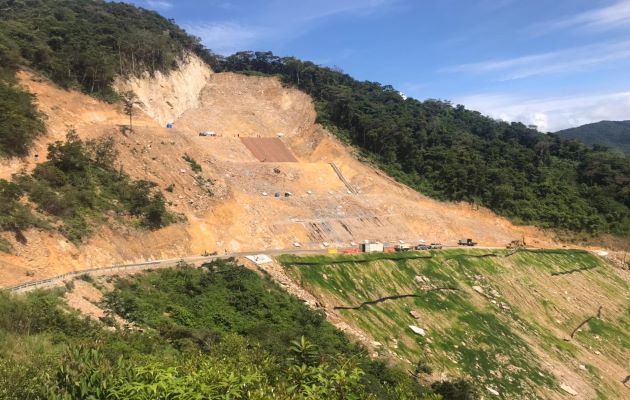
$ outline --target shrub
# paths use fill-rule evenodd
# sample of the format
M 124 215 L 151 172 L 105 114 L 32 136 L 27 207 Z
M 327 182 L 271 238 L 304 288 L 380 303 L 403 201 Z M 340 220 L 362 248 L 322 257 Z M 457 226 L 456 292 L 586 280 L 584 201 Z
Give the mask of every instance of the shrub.
M 163 195 L 156 190 L 157 184 L 147 181 L 133 181 L 124 172 L 115 170 L 116 153 L 113 139 L 108 137 L 87 142 L 81 141 L 72 129 L 68 134 L 65 142 L 55 142 L 49 146 L 48 160 L 38 165 L 30 176 L 26 175 L 19 176 L 14 184 L 0 180 L 0 198 L 6 201 L 0 205 L 0 211 L 5 211 L 4 215 L 0 213 L 0 229 L 12 229 L 28 227 L 35 224 L 34 218 L 28 213 L 28 209 L 18 201 L 26 193 L 31 201 L 37 205 L 42 212 L 62 220 L 58 230 L 71 241 L 78 243 L 92 232 L 95 225 L 102 222 L 102 214 L 111 211 L 121 214 L 126 213 L 140 220 L 140 226 L 150 229 L 157 229 L 173 222 L 177 219 L 167 211 Z
M 182 158 L 189 163 L 191 168 L 193 171 L 194 172 L 199 173 L 202 171 L 202 167 L 190 156 L 187 154 L 185 154 Z
M 0 157 L 5 156 L 23 156 L 27 155 L 34 139 L 45 131 L 45 127 L 42 121 L 42 117 L 34 104 L 34 96 L 22 90 L 18 87 L 2 81 L 0 76 Z M 0 50 L 0 63 L 3 62 Z

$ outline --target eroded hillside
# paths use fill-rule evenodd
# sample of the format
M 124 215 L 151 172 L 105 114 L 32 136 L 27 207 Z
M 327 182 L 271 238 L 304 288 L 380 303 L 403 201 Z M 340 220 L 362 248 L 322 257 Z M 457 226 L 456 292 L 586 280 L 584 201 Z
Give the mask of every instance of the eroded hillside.
M 77 92 L 62 90 L 33 73 L 21 71 L 19 78 L 22 86 L 37 95 L 39 109 L 47 115 L 48 134 L 40 138 L 28 158 L 1 161 L 0 178 L 9 178 L 14 173 L 31 169 L 46 158 L 46 145 L 64 137 L 68 129 L 74 128 L 82 139 L 113 135 L 120 154 L 120 166 L 135 179 L 146 179 L 156 182 L 164 193 L 172 211 L 183 214 L 187 221 L 153 232 L 139 231 L 127 225 L 103 226 L 79 247 L 57 234 L 38 230 L 25 231 L 25 241 L 17 242 L 9 232 L 1 234 L 13 245 L 13 254 L 0 254 L 3 271 L 0 284 L 7 286 L 72 270 L 148 259 L 169 258 L 215 251 L 222 252 L 289 248 L 298 243 L 304 248 L 322 248 L 325 243 L 335 246 L 345 246 L 368 239 L 415 243 L 422 239 L 450 244 L 463 237 L 473 237 L 483 246 L 503 246 L 509 241 L 525 237 L 529 244 L 542 247 L 556 245 L 549 237 L 535 228 L 515 226 L 485 209 L 473 209 L 470 205 L 437 202 L 395 182 L 370 166 L 357 160 L 351 150 L 314 122 L 316 115 L 311 99 L 302 92 L 285 87 L 275 78 L 257 77 L 228 73 L 212 74 L 202 62 L 192 57 L 190 62 L 168 76 L 159 75 L 118 83 L 119 90 L 134 90 L 141 103 L 134 118 L 134 133 L 123 135 L 120 128 L 129 121 L 120 107 L 104 103 Z M 240 139 L 279 137 L 299 162 L 270 162 L 256 158 Z M 202 167 L 201 173 L 195 173 L 183 155 L 188 155 Z M 199 137 L 201 131 L 216 131 L 217 137 Z M 165 122 L 173 122 L 174 129 L 166 129 Z

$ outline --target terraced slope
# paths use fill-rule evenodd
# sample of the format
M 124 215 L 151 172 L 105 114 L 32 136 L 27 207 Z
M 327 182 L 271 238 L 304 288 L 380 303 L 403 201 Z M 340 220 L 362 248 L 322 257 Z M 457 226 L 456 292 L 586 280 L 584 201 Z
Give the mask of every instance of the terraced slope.
M 630 354 L 630 292 L 628 282 L 602 260 L 590 253 L 576 250 L 522 251 L 518 252 L 477 250 L 472 251 L 449 250 L 422 254 L 415 253 L 388 255 L 321 257 L 286 257 L 280 258 L 289 273 L 328 308 L 336 308 L 346 321 L 371 335 L 380 353 L 391 354 L 413 371 L 418 363 L 428 365 L 434 372 L 425 379 L 438 379 L 446 375 L 468 375 L 487 393 L 499 392 L 499 398 L 564 398 L 603 399 L 622 398 L 630 393 L 620 382 L 626 376 Z M 571 337 L 576 327 L 588 317 L 594 317 Z M 409 325 L 424 329 L 426 336 L 413 332 Z M 596 317 L 601 305 L 600 318 Z

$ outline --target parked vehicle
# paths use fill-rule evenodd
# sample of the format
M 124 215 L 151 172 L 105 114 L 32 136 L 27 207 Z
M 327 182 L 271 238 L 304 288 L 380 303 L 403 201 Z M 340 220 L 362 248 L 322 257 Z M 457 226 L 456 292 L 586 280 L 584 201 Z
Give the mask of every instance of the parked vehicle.
M 199 136 L 207 137 L 208 136 L 212 137 L 216 136 L 216 133 L 213 131 L 204 131 L 199 133 Z
M 458 245 L 463 246 L 475 246 L 477 243 L 473 241 L 473 240 L 469 238 L 470 239 L 462 239 L 458 241 Z
M 396 251 L 401 252 L 405 251 L 409 251 L 410 250 L 410 246 L 406 244 L 400 244 L 395 247 Z
M 415 246 L 415 249 L 418 250 L 427 250 L 431 249 L 431 246 L 423 244 L 422 244 Z
M 431 249 L 442 249 L 442 244 L 440 243 L 431 243 L 430 246 Z

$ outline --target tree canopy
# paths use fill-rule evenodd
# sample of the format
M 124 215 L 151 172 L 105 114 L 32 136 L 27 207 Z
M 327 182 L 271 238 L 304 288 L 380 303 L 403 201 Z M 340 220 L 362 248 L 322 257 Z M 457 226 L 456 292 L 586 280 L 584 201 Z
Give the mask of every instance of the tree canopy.
M 555 133 L 563 138 L 578 140 L 586 144 L 596 146 L 605 146 L 614 149 L 618 149 L 630 155 L 630 120 L 625 121 L 602 121 L 562 130 Z

